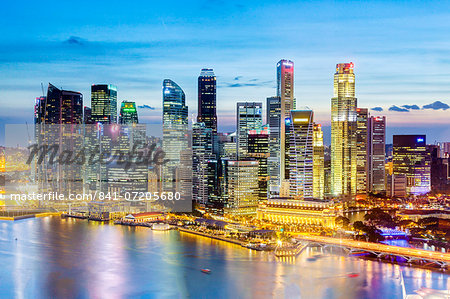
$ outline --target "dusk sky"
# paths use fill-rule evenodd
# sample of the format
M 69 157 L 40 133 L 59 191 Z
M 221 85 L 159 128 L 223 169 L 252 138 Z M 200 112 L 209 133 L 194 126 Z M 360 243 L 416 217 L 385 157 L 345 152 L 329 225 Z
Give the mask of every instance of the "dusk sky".
M 226 131 L 234 129 L 235 107 L 237 101 L 258 101 L 266 104 L 266 98 L 276 94 L 276 62 L 284 58 L 295 62 L 295 95 L 298 106 L 307 106 L 315 111 L 315 121 L 330 126 L 330 100 L 332 96 L 333 78 L 336 63 L 353 61 L 355 65 L 358 106 L 377 109 L 371 114 L 387 116 L 388 133 L 387 142 L 391 142 L 393 133 L 426 133 L 429 141 L 450 141 L 450 2 L 428 4 L 423 1 L 388 2 L 384 1 L 365 3 L 346 1 L 253 1 L 240 2 L 215 0 L 205 1 L 81 1 L 76 2 L 60 1 L 8 1 L 3 3 L 0 15 L 1 40 L 0 53 L 0 123 L 32 123 L 34 99 L 42 94 L 41 81 L 47 87 L 48 82 L 65 89 L 83 92 L 85 105 L 90 107 L 90 85 L 94 83 L 109 83 L 118 86 L 118 101 L 131 100 L 148 107 L 139 109 L 140 122 L 161 123 L 162 81 L 166 78 L 172 79 L 185 90 L 190 115 L 195 115 L 197 108 L 197 78 L 202 67 L 214 68 L 218 83 L 217 97 L 219 129 Z

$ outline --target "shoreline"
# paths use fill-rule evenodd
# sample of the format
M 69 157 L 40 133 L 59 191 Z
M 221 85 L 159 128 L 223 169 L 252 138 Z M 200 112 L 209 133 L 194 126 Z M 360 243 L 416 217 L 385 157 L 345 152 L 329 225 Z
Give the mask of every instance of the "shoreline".
M 180 232 L 183 232 L 192 234 L 209 238 L 234 244 L 242 246 L 246 244 L 246 242 L 237 240 L 235 240 L 223 237 L 210 235 L 205 233 L 200 232 L 180 227 L 177 227 Z

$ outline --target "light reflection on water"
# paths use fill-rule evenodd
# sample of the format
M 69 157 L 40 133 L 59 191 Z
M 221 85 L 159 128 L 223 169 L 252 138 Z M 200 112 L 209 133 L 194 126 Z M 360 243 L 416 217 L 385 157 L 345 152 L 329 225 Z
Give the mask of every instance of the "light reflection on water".
M 297 258 L 277 261 L 270 253 L 251 251 L 236 245 L 175 231 L 165 232 L 155 232 L 147 228 L 118 226 L 80 220 L 51 217 L 13 222 L 0 221 L 0 298 L 89 298 L 166 297 L 265 298 L 401 298 L 400 273 L 402 269 L 408 293 L 423 287 L 445 290 L 450 287 L 449 276 L 442 273 L 343 256 L 316 248 L 309 248 Z M 209 275 L 201 272 L 201 267 L 213 270 Z M 312 262 L 307 258 L 318 254 L 323 255 Z M 348 273 L 358 273 L 359 277 L 348 277 Z

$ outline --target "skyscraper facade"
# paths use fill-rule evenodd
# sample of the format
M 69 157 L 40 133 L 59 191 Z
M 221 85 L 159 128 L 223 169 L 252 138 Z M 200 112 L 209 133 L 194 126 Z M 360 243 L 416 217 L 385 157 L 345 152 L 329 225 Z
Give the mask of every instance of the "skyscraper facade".
M 325 180 L 324 157 L 324 153 L 323 132 L 320 124 L 314 124 L 313 131 L 313 197 L 316 199 L 323 199 L 325 194 Z
M 138 115 L 136 106 L 135 102 L 127 101 L 122 101 L 120 110 L 119 119 L 119 123 L 122 124 L 136 124 L 139 122 L 138 119 Z
M 258 161 L 258 186 L 259 200 L 263 200 L 267 199 L 268 193 L 268 181 L 269 177 L 268 170 L 269 146 L 269 132 L 270 130 L 268 125 L 267 125 L 260 128 L 248 131 L 248 148 L 246 156 L 247 158 L 252 159 Z
M 238 102 L 236 112 L 237 110 L 237 115 L 236 119 L 237 123 L 237 144 L 236 142 L 238 157 L 239 159 L 247 154 L 248 148 L 248 131 L 257 129 L 262 126 L 262 103 L 252 102 Z
M 281 146 L 280 141 L 281 119 L 281 97 L 268 97 L 267 100 L 267 114 L 266 119 L 269 126 L 269 156 L 268 161 L 269 183 L 269 194 L 278 194 L 280 185 L 281 184 L 280 167 L 281 162 L 280 157 Z
M 204 123 L 194 123 L 192 126 L 192 150 L 193 154 L 192 169 L 193 174 L 192 181 L 193 182 L 192 199 L 197 203 L 203 205 L 207 204 L 208 198 L 208 161 L 216 158 L 213 152 L 212 140 L 213 138 L 213 133 L 211 128 L 207 128 Z
M 366 195 L 367 191 L 367 172 L 368 166 L 367 162 L 368 150 L 368 120 L 369 114 L 367 108 L 357 108 L 357 116 L 356 139 L 356 144 L 357 184 L 357 195 Z
M 346 199 L 353 198 L 356 193 L 357 187 L 356 131 L 357 121 L 357 100 L 355 96 L 355 75 L 353 70 L 354 66 L 353 63 L 341 63 L 336 65 L 336 72 L 334 76 L 334 91 L 331 108 L 331 171 L 332 193 L 335 196 L 340 196 Z
M 385 147 L 386 117 L 384 116 L 381 117 L 377 116 L 378 117 L 371 116 L 368 120 L 368 157 L 367 161 L 368 165 L 368 178 L 367 183 L 369 192 L 378 193 L 382 193 L 386 191 L 385 180 Z
M 286 172 L 286 177 L 289 181 L 289 196 L 298 199 L 313 199 L 313 130 L 314 126 L 313 119 L 313 111 L 309 110 L 291 110 L 291 117 L 285 120 L 288 138 L 286 147 L 288 148 L 287 159 L 288 157 L 288 162 Z
M 106 124 L 110 124 L 117 123 L 117 90 L 116 86 L 109 84 L 95 84 L 91 86 L 91 98 L 92 120 L 95 122 L 100 122 Z
M 394 176 L 400 176 L 402 175 L 406 176 L 406 193 L 412 195 L 419 195 L 428 193 L 431 189 L 431 185 L 430 154 L 427 150 L 426 145 L 426 135 L 393 135 L 393 172 Z
M 169 79 L 165 79 L 163 82 L 163 150 L 167 161 L 163 167 L 163 189 L 166 191 L 175 191 L 176 187 L 176 170 L 180 163 L 180 153 L 188 148 L 188 108 L 185 102 L 185 93 L 176 83 Z
M 81 124 L 83 120 L 83 97 L 81 93 L 72 91 L 62 90 L 49 83 L 47 94 L 47 98 L 43 98 L 44 103 L 40 105 L 43 110 L 42 123 L 47 124 Z
M 213 134 L 217 134 L 217 124 L 216 101 L 216 77 L 212 69 L 202 69 L 199 77 L 198 78 L 198 111 L 197 122 L 201 122 L 204 123 L 206 128 L 212 128 Z

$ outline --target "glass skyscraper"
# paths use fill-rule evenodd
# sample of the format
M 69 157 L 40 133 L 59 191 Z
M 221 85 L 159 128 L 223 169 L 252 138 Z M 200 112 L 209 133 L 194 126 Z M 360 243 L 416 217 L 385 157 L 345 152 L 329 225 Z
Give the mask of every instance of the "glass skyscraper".
M 198 111 L 197 122 L 201 122 L 205 124 L 206 128 L 212 128 L 213 134 L 217 134 L 217 124 L 216 101 L 216 77 L 212 69 L 202 69 L 199 77 L 198 78 Z
M 237 120 L 237 153 L 239 159 L 247 154 L 248 150 L 248 130 L 254 130 L 262 126 L 262 103 L 252 102 L 238 102 L 236 112 L 237 110 L 236 122 Z
M 92 120 L 95 122 L 99 122 L 107 124 L 117 123 L 117 89 L 114 85 L 108 84 L 95 84 L 91 86 L 91 98 Z
M 368 118 L 369 114 L 367 108 L 357 108 L 357 119 L 356 140 L 357 172 L 357 194 L 364 196 L 367 194 L 367 171 L 368 167 L 367 163 L 368 153 Z
M 127 101 L 122 101 L 120 110 L 119 119 L 119 123 L 122 124 L 137 124 L 138 122 L 138 115 L 135 102 Z
M 269 126 L 269 156 L 268 161 L 269 183 L 269 193 L 274 195 L 278 194 L 281 182 L 280 169 L 280 149 L 281 151 L 280 142 L 281 116 L 281 101 L 280 97 L 268 97 L 267 100 L 267 123 Z
M 176 83 L 169 79 L 165 79 L 163 82 L 163 150 L 165 153 L 165 158 L 168 162 L 163 165 L 163 187 L 164 191 L 175 191 L 176 181 L 176 170 L 180 163 L 180 153 L 188 148 L 188 108 L 185 102 L 185 93 Z
M 367 159 L 368 167 L 368 179 L 367 183 L 369 192 L 379 193 L 383 193 L 386 189 L 385 182 L 385 140 L 386 120 L 386 116 L 378 117 L 371 116 L 368 121 L 368 161 Z
M 314 124 L 313 133 L 313 197 L 316 199 L 323 199 L 325 194 L 325 182 L 324 159 L 324 152 L 323 133 L 322 128 L 320 124 Z
M 357 161 L 356 157 L 357 149 L 356 145 L 357 111 L 357 100 L 355 96 L 355 75 L 353 71 L 354 66 L 353 63 L 341 63 L 336 65 L 336 72 L 334 76 L 334 93 L 331 102 L 331 172 L 332 194 L 335 196 L 340 196 L 346 199 L 354 198 L 357 188 Z

